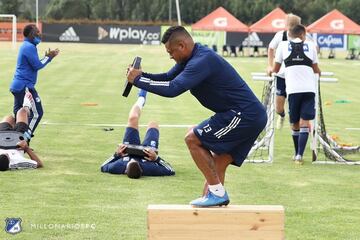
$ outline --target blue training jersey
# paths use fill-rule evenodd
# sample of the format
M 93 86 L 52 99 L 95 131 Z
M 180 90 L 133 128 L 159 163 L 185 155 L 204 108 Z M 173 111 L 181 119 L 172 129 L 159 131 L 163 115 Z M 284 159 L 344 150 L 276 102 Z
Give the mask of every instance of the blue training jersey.
M 131 157 L 138 161 L 143 171 L 142 174 L 144 176 L 168 176 L 175 175 L 175 171 L 169 163 L 159 157 L 156 161 L 149 161 L 136 157 Z M 131 158 L 129 156 L 123 157 L 112 156 L 104 162 L 101 166 L 101 172 L 108 172 L 114 174 L 125 174 L 126 167 Z
M 220 56 L 212 50 L 197 43 L 196 42 L 191 56 L 185 63 L 177 64 L 167 73 L 157 74 L 144 73 L 136 78 L 134 82 L 135 86 L 156 94 L 167 97 L 175 97 L 189 90 L 203 106 L 217 113 L 231 110 L 240 111 L 244 113 L 248 113 L 248 116 L 256 118 L 260 112 L 264 112 L 263 106 L 245 82 L 231 65 Z
M 51 60 L 51 58 L 46 56 L 40 60 L 38 56 L 37 49 L 34 43 L 27 38 L 26 37 L 23 43 L 19 50 L 16 68 L 13 80 L 10 86 L 10 90 L 13 92 L 17 92 L 21 91 L 26 87 L 33 89 L 35 86 L 37 79 L 37 72 L 48 64 Z

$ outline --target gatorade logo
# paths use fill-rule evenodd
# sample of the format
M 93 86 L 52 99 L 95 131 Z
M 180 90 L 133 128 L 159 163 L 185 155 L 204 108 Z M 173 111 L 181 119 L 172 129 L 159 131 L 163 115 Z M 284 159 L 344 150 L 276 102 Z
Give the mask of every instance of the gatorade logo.
M 274 19 L 271 23 L 272 27 L 276 28 L 281 29 L 285 28 L 285 19 Z
M 339 30 L 340 29 L 344 29 L 344 21 L 341 19 L 334 19 L 336 20 L 332 20 L 330 23 L 331 28 Z
M 228 26 L 227 18 L 225 17 L 217 17 L 219 18 L 215 18 L 213 21 L 214 25 L 218 27 L 224 27 Z

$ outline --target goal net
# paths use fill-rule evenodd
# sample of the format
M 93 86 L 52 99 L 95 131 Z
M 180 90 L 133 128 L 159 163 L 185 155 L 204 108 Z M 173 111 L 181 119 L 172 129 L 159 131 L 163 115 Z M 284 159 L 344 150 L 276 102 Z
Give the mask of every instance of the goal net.
M 257 163 L 272 163 L 273 159 L 274 147 L 275 125 L 274 123 L 275 117 L 275 98 L 276 82 L 273 77 L 269 77 L 264 74 L 260 73 L 252 73 L 253 80 L 257 80 L 264 81 L 264 85 L 261 100 L 267 111 L 268 121 L 265 128 L 260 134 L 249 153 L 246 162 Z
M 9 14 L 0 14 L 0 41 L 11 41 L 12 43 L 12 48 L 15 49 L 16 47 L 17 26 L 17 19 L 15 15 Z
M 317 85 L 318 93 L 316 96 L 316 117 L 313 123 L 314 127 L 312 137 L 313 137 L 312 142 L 313 163 L 328 164 L 333 164 L 338 163 L 352 165 L 360 165 L 360 146 L 345 146 L 340 144 L 328 134 L 326 128 L 322 102 L 320 86 L 320 82 L 325 82 L 331 80 L 330 78 L 328 79 L 324 78 L 320 79 L 318 77 Z M 319 160 L 319 153 L 322 153 L 325 158 L 324 160 Z
M 312 124 L 311 144 L 310 145 L 313 155 L 313 163 L 322 164 L 332 164 L 339 163 L 353 165 L 360 165 L 360 146 L 348 146 L 340 144 L 327 133 L 322 105 L 320 86 L 320 82 L 337 82 L 337 78 L 328 77 L 334 74 L 330 72 L 325 72 L 321 74 L 325 77 L 318 78 L 317 85 L 318 92 L 316 95 L 316 116 Z M 257 163 L 272 163 L 274 156 L 275 118 L 275 99 L 276 81 L 274 81 L 272 77 L 268 77 L 263 73 L 252 73 L 253 79 L 264 81 L 264 85 L 261 99 L 266 109 L 268 117 L 268 121 L 266 126 L 254 144 L 248 155 L 246 162 Z M 320 157 L 325 159 L 320 159 Z

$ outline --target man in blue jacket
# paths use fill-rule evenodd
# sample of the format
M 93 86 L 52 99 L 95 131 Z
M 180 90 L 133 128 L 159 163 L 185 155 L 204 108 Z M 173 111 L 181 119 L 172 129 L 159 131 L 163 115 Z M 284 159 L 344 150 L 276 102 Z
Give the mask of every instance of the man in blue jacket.
M 32 96 L 32 100 L 31 102 L 32 106 L 29 118 L 29 128 L 24 135 L 29 142 L 43 115 L 43 110 L 41 100 L 35 88 L 37 80 L 37 72 L 48 64 L 52 59 L 58 55 L 59 51 L 58 49 L 52 50 L 49 49 L 45 54 L 44 59 L 39 59 L 36 46 L 41 42 L 41 34 L 38 28 L 34 24 L 30 24 L 24 27 L 23 34 L 25 38 L 19 51 L 16 68 L 13 80 L 10 87 L 10 91 L 14 96 L 14 103 L 13 112 L 15 117 L 18 110 L 23 107 L 24 96 L 28 90 Z
M 140 88 L 165 97 L 175 97 L 189 90 L 194 97 L 205 107 L 215 113 L 215 114 L 190 130 L 185 137 L 185 141 L 194 161 L 206 179 L 203 196 L 190 202 L 192 206 L 203 207 L 227 205 L 230 201 L 223 185 L 227 167 L 231 164 L 238 166 L 242 164 L 258 136 L 267 123 L 267 114 L 262 104 L 232 66 L 212 50 L 194 42 L 189 33 L 181 25 L 168 28 L 162 39 L 170 58 L 176 60 L 176 64 L 168 73 L 156 74 L 146 73 L 129 66 L 127 76 L 129 82 Z

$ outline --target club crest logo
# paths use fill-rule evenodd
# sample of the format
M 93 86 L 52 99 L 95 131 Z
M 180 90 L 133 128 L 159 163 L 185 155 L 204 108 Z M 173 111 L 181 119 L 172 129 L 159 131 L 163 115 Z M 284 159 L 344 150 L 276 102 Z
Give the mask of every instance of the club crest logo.
M 21 218 L 6 218 L 5 220 L 6 224 L 5 227 L 5 231 L 10 234 L 14 234 L 14 235 L 21 232 L 22 231 L 21 222 L 22 221 Z
M 156 141 L 151 140 L 153 141 L 150 142 L 150 146 L 156 148 Z

